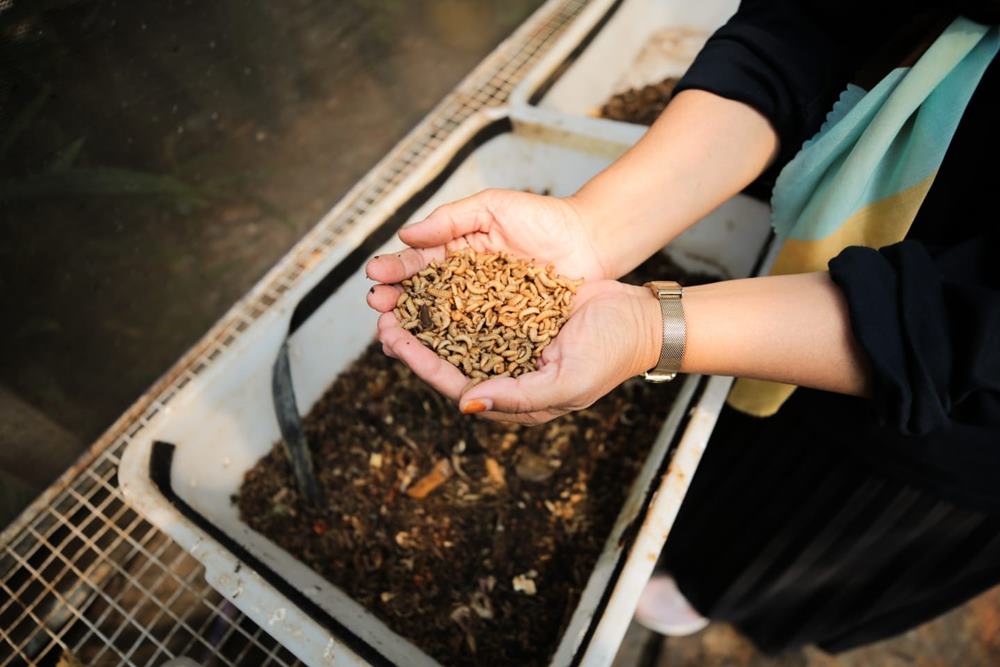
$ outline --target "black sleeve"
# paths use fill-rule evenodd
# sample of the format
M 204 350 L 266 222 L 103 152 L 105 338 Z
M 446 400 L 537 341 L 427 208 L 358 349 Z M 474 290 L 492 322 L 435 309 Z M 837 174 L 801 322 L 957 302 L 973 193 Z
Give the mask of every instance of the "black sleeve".
M 836 98 L 862 63 L 868 60 L 891 29 L 891 8 L 876 0 L 864 4 L 848 0 L 836 4 L 789 0 L 750 0 L 742 2 L 736 14 L 710 38 L 675 90 L 700 89 L 750 105 L 767 117 L 779 135 L 781 147 L 776 165 L 780 167 L 796 153 L 804 141 L 817 131 Z
M 957 424 L 1000 427 L 1000 264 L 994 252 L 1000 247 L 1000 233 L 988 233 L 939 250 L 910 239 L 878 250 L 851 246 L 829 262 L 830 274 L 847 299 L 854 334 L 869 358 L 873 374 L 872 404 L 884 423 L 904 434 L 921 435 L 946 429 Z

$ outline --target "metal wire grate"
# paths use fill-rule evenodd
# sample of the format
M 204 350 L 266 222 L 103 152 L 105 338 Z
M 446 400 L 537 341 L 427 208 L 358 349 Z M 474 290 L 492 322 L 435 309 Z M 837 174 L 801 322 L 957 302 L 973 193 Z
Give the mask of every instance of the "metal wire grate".
M 322 219 L 234 308 L 99 440 L 83 458 L 0 535 L 0 667 L 29 664 L 138 665 L 160 664 L 173 657 L 188 656 L 200 664 L 245 665 L 297 665 L 297 659 L 207 585 L 200 564 L 126 505 L 117 486 L 117 467 L 124 448 L 158 413 L 170 411 L 169 404 L 191 380 L 221 356 L 234 341 L 350 229 L 360 216 L 398 185 L 466 119 L 483 108 L 503 104 L 518 81 L 580 13 L 589 0 L 550 0 L 491 54 Z
M 124 504 L 116 485 L 117 452 L 108 450 L 76 477 L 54 504 L 26 526 L 21 538 L 5 548 L 0 565 L 5 574 L 0 586 L 5 600 L 0 606 L 0 637 L 5 642 L 2 664 L 54 663 L 67 654 L 86 665 L 156 664 L 179 654 L 207 662 L 210 657 L 228 664 L 295 665 L 294 657 L 236 611 L 205 583 L 198 563 Z

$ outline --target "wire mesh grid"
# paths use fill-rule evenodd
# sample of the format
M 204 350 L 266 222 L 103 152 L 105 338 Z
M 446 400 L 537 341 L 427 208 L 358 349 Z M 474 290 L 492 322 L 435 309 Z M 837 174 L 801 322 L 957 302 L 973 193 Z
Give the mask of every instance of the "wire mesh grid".
M 550 0 L 489 56 L 411 132 L 233 308 L 172 369 L 92 447 L 88 454 L 0 535 L 0 665 L 154 665 L 184 655 L 203 665 L 298 665 L 296 658 L 206 584 L 200 564 L 131 509 L 124 501 L 117 483 L 117 467 L 125 447 L 156 415 L 169 411 L 169 403 L 191 380 L 219 358 L 234 341 L 348 231 L 365 212 L 395 188 L 465 120 L 483 108 L 503 104 L 518 81 L 587 5 L 588 0 Z

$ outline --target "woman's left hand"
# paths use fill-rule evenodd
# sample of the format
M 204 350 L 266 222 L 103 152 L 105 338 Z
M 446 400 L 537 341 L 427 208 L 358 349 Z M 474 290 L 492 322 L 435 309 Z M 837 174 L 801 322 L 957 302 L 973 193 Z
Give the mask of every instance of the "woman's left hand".
M 463 412 L 476 413 L 491 419 L 527 423 L 543 423 L 571 411 L 587 407 L 630 377 L 640 374 L 655 365 L 660 351 L 661 316 L 658 302 L 648 289 L 603 279 L 585 284 L 578 289 L 571 315 L 557 336 L 543 352 L 538 370 L 513 378 L 508 377 L 489 379 L 471 387 L 461 371 L 435 354 L 397 324 L 392 313 L 385 313 L 379 323 L 379 336 L 386 352 L 401 359 L 429 384 L 458 402 Z

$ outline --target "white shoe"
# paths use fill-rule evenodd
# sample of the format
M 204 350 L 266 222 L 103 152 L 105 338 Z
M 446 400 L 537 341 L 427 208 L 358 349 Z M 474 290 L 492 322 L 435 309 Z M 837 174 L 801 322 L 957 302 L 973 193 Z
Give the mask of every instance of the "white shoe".
M 679 590 L 673 578 L 665 574 L 654 574 L 645 586 L 640 598 L 634 617 L 637 622 L 652 631 L 669 636 L 684 636 L 696 633 L 708 625 L 710 621 L 697 612 Z

